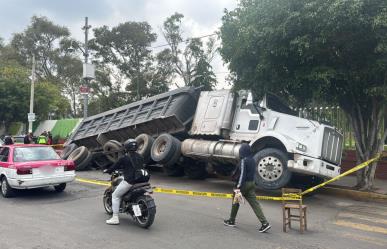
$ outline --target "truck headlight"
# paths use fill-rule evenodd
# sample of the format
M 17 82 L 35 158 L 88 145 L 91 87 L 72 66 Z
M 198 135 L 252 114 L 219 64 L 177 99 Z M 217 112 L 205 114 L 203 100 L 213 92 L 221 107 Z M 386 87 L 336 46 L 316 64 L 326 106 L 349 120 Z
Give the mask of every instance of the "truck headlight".
M 296 149 L 303 152 L 306 152 L 307 148 L 307 146 L 303 144 L 299 143 L 297 143 L 297 145 Z

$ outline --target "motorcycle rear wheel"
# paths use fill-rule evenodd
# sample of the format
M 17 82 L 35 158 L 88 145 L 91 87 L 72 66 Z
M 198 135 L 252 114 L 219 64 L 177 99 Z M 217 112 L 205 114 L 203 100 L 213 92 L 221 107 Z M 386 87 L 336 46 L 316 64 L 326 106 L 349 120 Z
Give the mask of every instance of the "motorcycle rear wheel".
M 153 198 L 149 196 L 140 196 L 136 199 L 136 203 L 140 206 L 141 212 L 142 215 L 138 217 L 135 217 L 135 219 L 138 225 L 143 228 L 148 228 L 153 224 L 156 212 L 156 207 L 152 207 L 150 208 L 148 207 L 148 203 L 151 201 L 153 201 Z
M 105 210 L 107 214 L 111 215 L 113 214 L 112 207 L 112 194 L 110 189 L 106 189 L 108 190 L 105 190 L 103 197 L 103 205 Z

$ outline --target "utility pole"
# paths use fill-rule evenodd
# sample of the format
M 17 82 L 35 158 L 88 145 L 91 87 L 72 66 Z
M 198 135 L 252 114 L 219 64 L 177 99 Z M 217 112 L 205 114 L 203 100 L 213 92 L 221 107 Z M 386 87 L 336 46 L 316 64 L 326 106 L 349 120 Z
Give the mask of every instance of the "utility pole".
M 88 60 L 89 55 L 88 46 L 88 32 L 91 27 L 91 25 L 88 25 L 88 17 L 85 17 L 85 26 L 81 28 L 84 30 L 85 34 L 84 61 L 84 67 L 84 71 L 87 70 Z M 88 114 L 88 103 L 89 85 L 89 78 L 87 77 L 85 77 L 85 72 L 84 74 L 84 79 L 86 91 L 83 95 L 84 95 L 84 118 L 87 118 Z
M 28 132 L 32 132 L 33 126 L 33 121 L 35 121 L 35 115 L 33 111 L 34 103 L 34 93 L 35 75 L 35 54 L 33 54 L 32 61 L 32 69 L 31 84 L 30 101 L 30 109 L 28 115 L 28 119 L 29 123 Z

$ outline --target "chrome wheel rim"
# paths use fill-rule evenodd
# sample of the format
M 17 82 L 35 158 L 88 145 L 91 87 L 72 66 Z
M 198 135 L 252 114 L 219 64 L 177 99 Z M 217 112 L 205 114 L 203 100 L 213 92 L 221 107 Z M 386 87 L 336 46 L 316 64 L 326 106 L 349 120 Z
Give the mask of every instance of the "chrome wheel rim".
M 257 171 L 260 177 L 264 179 L 266 181 L 270 181 L 270 182 L 278 180 L 282 175 L 283 173 L 283 166 L 281 161 L 277 158 L 273 156 L 268 156 L 263 158 L 258 162 L 257 167 Z
M 7 189 L 6 180 L 2 180 L 1 182 L 1 186 L 2 194 L 5 195 L 7 191 Z

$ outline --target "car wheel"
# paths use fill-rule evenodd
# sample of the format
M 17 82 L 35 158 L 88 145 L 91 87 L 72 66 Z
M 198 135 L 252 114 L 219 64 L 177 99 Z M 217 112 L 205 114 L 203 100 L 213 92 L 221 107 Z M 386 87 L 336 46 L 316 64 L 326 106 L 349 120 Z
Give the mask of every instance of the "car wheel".
M 54 186 L 55 191 L 59 193 L 64 191 L 66 187 L 66 183 L 61 183 L 61 184 Z
M 9 185 L 7 180 L 5 176 L 1 179 L 1 192 L 3 197 L 8 198 L 14 196 L 15 192 L 15 190 Z
M 258 187 L 268 190 L 272 190 L 279 189 L 287 185 L 292 177 L 292 173 L 288 169 L 287 165 L 288 159 L 287 155 L 282 151 L 278 149 L 272 148 L 266 148 L 256 153 L 254 157 L 256 164 L 257 171 L 256 178 L 256 183 Z
M 137 153 L 139 153 L 144 159 L 144 163 L 147 164 L 151 159 L 151 149 L 154 142 L 154 138 L 149 135 L 144 133 L 145 134 L 141 134 L 134 139 L 137 141 L 138 146 Z

